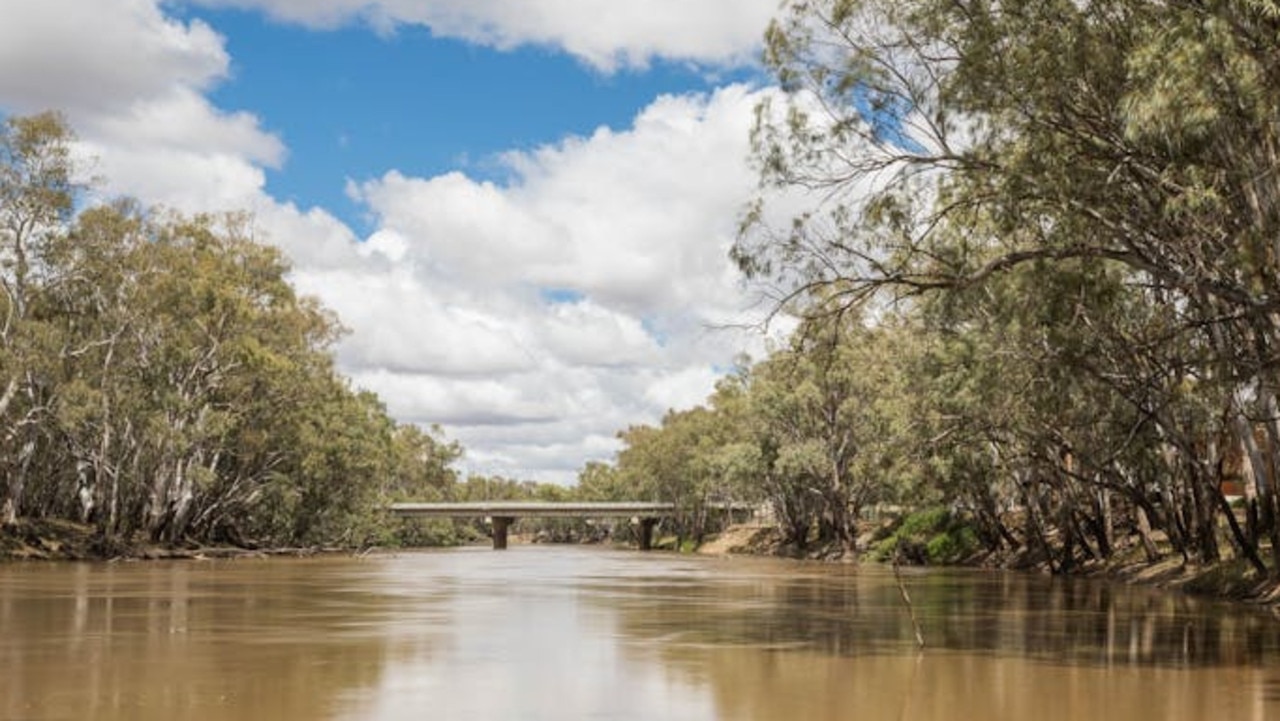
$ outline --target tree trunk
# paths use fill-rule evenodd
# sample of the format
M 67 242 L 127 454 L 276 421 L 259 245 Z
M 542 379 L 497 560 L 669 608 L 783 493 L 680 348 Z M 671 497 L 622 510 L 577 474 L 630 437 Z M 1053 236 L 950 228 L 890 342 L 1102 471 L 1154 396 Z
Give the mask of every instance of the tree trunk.
M 1264 488 L 1259 488 L 1259 525 L 1270 538 L 1272 550 L 1272 575 L 1280 578 L 1280 523 L 1277 523 L 1277 517 L 1280 513 L 1280 494 L 1273 483 Z M 1268 439 L 1270 464 L 1268 468 L 1273 471 L 1280 468 L 1280 419 L 1277 415 L 1280 411 L 1275 394 L 1269 389 L 1262 393 L 1265 416 L 1268 420 L 1264 425 Z
M 1149 563 L 1154 563 L 1160 559 L 1160 554 L 1156 545 L 1152 537 L 1152 531 L 1149 517 L 1146 509 L 1143 505 L 1137 504 L 1135 511 L 1138 532 L 1140 539 L 1146 558 Z

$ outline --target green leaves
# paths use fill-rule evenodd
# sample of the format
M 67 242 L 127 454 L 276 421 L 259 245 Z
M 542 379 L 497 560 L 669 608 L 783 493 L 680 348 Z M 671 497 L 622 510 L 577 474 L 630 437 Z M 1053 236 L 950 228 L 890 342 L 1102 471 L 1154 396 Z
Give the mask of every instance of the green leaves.
M 1280 526 L 1267 466 L 1280 460 L 1280 432 L 1272 419 L 1280 383 L 1274 360 L 1280 337 L 1280 179 L 1280 67 L 1276 54 L 1280 14 L 1271 0 L 1204 3 L 1131 0 L 982 2 L 817 0 L 787 3 L 769 35 L 766 61 L 786 89 L 786 109 L 763 108 L 754 134 L 763 187 L 733 250 L 739 263 L 775 285 L 810 330 L 845 310 L 863 311 L 880 326 L 914 326 L 917 337 L 895 346 L 899 384 L 860 385 L 886 364 L 880 359 L 801 340 L 756 371 L 779 385 L 760 412 L 800 441 L 788 451 L 781 434 L 772 447 L 791 477 L 807 472 L 818 427 L 795 433 L 797 419 L 837 388 L 863 401 L 827 416 L 861 442 L 851 467 L 864 468 L 868 438 L 915 438 L 917 452 L 888 456 L 879 482 L 911 464 L 919 496 L 963 505 L 978 517 L 987 544 L 1033 545 L 1057 567 L 1070 567 L 1076 554 L 1104 556 L 1111 550 L 1113 522 L 1161 527 L 1177 550 L 1211 560 L 1218 556 L 1219 482 L 1234 458 L 1248 454 L 1258 498 L 1247 533 L 1231 524 L 1233 547 L 1248 557 L 1267 533 L 1280 549 Z M 775 188 L 821 192 L 795 214 L 786 233 L 773 230 Z M 1001 508 L 1026 508 L 1021 534 L 1009 532 Z M 896 401 L 910 412 L 886 412 Z
M 356 391 L 335 372 L 329 349 L 342 328 L 315 300 L 298 296 L 285 278 L 288 269 L 279 251 L 254 241 L 250 220 L 242 214 L 190 217 L 119 201 L 71 215 L 74 187 L 69 151 L 70 132 L 55 114 L 10 119 L 0 133 L 0 325 L 0 471 L 6 520 L 21 515 L 58 516 L 94 523 L 104 536 L 144 535 L 159 541 L 230 539 L 238 542 L 359 544 L 381 533 L 379 508 L 388 498 L 446 492 L 455 480 L 450 466 L 461 450 L 438 435 L 396 425 L 376 397 Z

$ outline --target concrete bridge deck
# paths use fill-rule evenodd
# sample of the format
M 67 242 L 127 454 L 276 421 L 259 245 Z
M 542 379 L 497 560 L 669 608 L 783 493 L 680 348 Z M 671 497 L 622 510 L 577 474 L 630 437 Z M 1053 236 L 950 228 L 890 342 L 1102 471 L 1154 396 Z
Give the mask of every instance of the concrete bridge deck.
M 511 501 L 482 501 L 478 502 L 395 503 L 390 505 L 391 512 L 402 516 L 439 517 L 512 516 L 545 518 L 553 517 L 627 518 L 645 516 L 665 516 L 674 514 L 675 505 L 671 503 L 645 502 L 533 502 Z
M 509 526 L 519 517 L 536 518 L 635 518 L 640 526 L 640 549 L 647 550 L 651 547 L 653 529 L 659 519 L 675 515 L 676 506 L 672 503 L 629 501 L 621 502 L 538 502 L 516 501 L 482 501 L 478 502 L 407 502 L 390 504 L 389 511 L 395 515 L 403 517 L 452 518 L 489 518 L 492 524 L 494 549 L 506 549 Z M 732 511 L 754 511 L 754 507 L 746 504 L 716 504 L 717 508 Z
M 509 527 L 518 517 L 543 518 L 636 518 L 640 526 L 640 549 L 647 550 L 651 547 L 653 529 L 660 517 L 674 515 L 675 505 L 670 503 L 638 502 L 562 502 L 484 501 L 480 502 L 422 503 L 407 502 L 390 504 L 389 510 L 395 515 L 405 517 L 468 518 L 485 517 L 491 519 L 494 550 L 506 549 Z

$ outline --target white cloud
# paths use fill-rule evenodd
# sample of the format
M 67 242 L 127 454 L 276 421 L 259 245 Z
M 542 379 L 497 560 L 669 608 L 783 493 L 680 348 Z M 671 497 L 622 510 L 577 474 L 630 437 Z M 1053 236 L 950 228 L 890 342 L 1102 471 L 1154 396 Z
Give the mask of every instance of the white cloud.
M 467 0 L 208 0 L 188 0 L 198 5 L 260 9 L 279 19 L 327 29 L 355 21 L 365 22 L 384 32 L 391 32 L 399 24 L 428 26 L 434 34 L 503 49 L 529 44 L 559 48 L 608 73 L 621 68 L 643 68 L 656 58 L 720 65 L 754 60 L 764 29 L 777 10 L 778 0 L 649 0 L 645 2 L 618 2 L 614 0 Z
M 245 112 L 225 113 L 213 107 L 207 99 L 190 87 L 176 86 L 156 96 L 141 98 L 118 112 L 92 116 L 83 130 L 117 148 L 181 151 L 196 149 L 200 154 L 233 156 L 257 165 L 280 167 L 284 157 L 284 147 L 279 139 L 262 131 L 255 116 Z
M 8 3 L 0 32 L 0 112 L 29 112 L 52 106 L 64 108 L 109 185 L 103 190 L 191 211 L 250 210 L 261 232 L 292 259 L 294 283 L 335 310 L 352 333 L 339 347 L 339 366 L 360 385 L 380 393 L 394 416 L 409 422 L 440 423 L 467 448 L 472 469 L 522 478 L 568 482 L 585 460 L 606 458 L 617 449 L 616 431 L 705 399 L 717 374 L 741 349 L 760 346 L 759 337 L 712 328 L 758 317 L 726 255 L 755 176 L 746 166 L 747 133 L 760 92 L 736 85 L 707 95 L 658 97 L 626 130 L 606 130 L 502 158 L 513 179 L 504 184 L 479 181 L 457 172 L 421 179 L 395 171 L 350 185 L 349 194 L 369 210 L 377 229 L 363 240 L 323 208 L 300 208 L 265 193 L 265 168 L 283 163 L 286 148 L 252 114 L 215 108 L 205 93 L 228 72 L 223 40 L 202 23 L 174 21 L 147 0 L 20 0 Z M 571 15 L 589 20 L 597 14 L 567 3 L 530 3 L 521 17 L 501 15 L 517 3 L 453 4 L 452 27 L 488 28 L 495 43 L 561 42 L 598 65 L 610 58 L 636 62 L 654 53 L 708 60 L 730 51 L 698 49 L 681 34 L 686 50 L 654 50 L 656 40 L 589 37 L 587 23 L 536 33 L 519 29 Z M 338 22 L 355 11 L 413 21 L 397 3 L 366 4 L 333 1 L 273 5 L 283 15 Z M 731 29 L 707 27 L 704 9 L 644 7 L 644 15 L 680 17 L 714 35 Z M 743 15 L 711 2 L 730 26 Z M 662 34 L 637 19 L 638 33 Z M 448 13 L 428 1 L 420 12 Z
M 550 354 L 572 365 L 591 366 L 629 366 L 650 365 L 659 361 L 660 351 L 659 344 L 648 334 L 640 320 L 632 316 L 605 308 L 589 300 L 557 304 L 547 310 L 536 330 Z
M 645 396 L 652 406 L 657 408 L 680 409 L 689 408 L 704 402 L 720 375 L 711 368 L 704 366 L 692 366 L 658 379 L 646 389 Z
M 320 296 L 352 331 L 352 337 L 339 348 L 343 366 L 355 370 L 381 370 L 447 378 L 493 376 L 530 370 L 534 365 L 530 351 L 514 336 L 510 315 L 499 312 L 507 299 L 488 305 L 468 298 L 465 290 L 429 285 L 412 273 L 412 260 L 397 267 L 368 256 L 353 260 L 344 268 L 319 269 L 303 264 L 295 269 L 295 283 L 305 292 Z
M 607 305 L 623 307 L 635 313 L 653 310 L 669 311 L 697 307 L 705 321 L 729 321 L 742 301 L 731 289 L 739 280 L 725 259 L 737 216 L 754 186 L 754 176 L 745 163 L 747 136 L 758 94 L 742 86 L 730 86 L 710 96 L 661 97 L 639 115 L 632 129 L 618 133 L 603 127 L 588 138 L 574 138 L 527 153 L 509 153 L 505 159 L 517 179 L 507 188 L 453 173 L 427 180 L 407 178 L 396 172 L 353 189 L 388 228 L 424 241 L 419 257 L 442 272 L 492 283 L 526 282 L 543 286 L 578 290 Z
M 203 94 L 227 76 L 230 61 L 220 36 L 199 20 L 184 23 L 164 15 L 154 0 L 8 0 L 0 27 L 0 113 L 31 113 L 55 108 L 64 113 L 82 140 L 79 155 L 92 159 L 90 172 L 107 179 L 106 194 L 124 194 L 186 210 L 243 209 L 275 205 L 262 194 L 265 178 L 262 166 L 277 166 L 284 158 L 284 145 L 259 127 L 257 118 L 246 112 L 226 112 L 214 107 Z
M 226 75 L 229 61 L 220 36 L 199 20 L 187 24 L 165 17 L 152 0 L 6 0 L 0 30 L 0 96 L 8 109 L 23 113 L 58 108 L 76 115 L 124 111 L 137 100 L 165 96 L 175 88 L 205 89 Z
M 299 269 L 300 283 L 325 298 L 354 329 L 340 356 L 357 381 L 382 394 L 396 416 L 443 422 L 471 451 L 472 466 L 488 472 L 567 480 L 586 459 L 606 457 L 616 449 L 613 433 L 631 424 L 657 421 L 665 411 L 705 401 L 719 373 L 743 347 L 759 350 L 760 338 L 715 327 L 759 318 L 727 257 L 740 210 L 754 187 L 746 161 L 748 127 L 761 93 L 734 85 L 705 96 L 659 97 L 624 131 L 607 130 L 505 158 L 513 179 L 504 186 L 451 173 L 431 178 L 409 178 L 396 171 L 350 188 L 353 197 L 369 206 L 379 227 L 363 256 L 365 263 L 322 276 Z

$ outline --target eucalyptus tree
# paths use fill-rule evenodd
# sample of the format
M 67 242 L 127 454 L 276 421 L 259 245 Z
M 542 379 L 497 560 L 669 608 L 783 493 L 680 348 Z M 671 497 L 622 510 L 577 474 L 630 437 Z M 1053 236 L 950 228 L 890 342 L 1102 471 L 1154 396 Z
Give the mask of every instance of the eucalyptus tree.
M 312 300 L 297 296 L 284 278 L 287 268 L 277 251 L 250 238 L 245 220 L 236 216 L 193 218 L 145 211 L 127 203 L 88 209 L 51 246 L 50 256 L 62 268 L 63 282 L 46 290 L 37 311 L 48 326 L 59 329 L 63 342 L 51 351 L 58 368 L 46 376 L 52 413 L 44 426 L 44 502 L 27 510 L 94 521 L 107 537 L 141 531 L 154 539 L 174 542 L 187 536 L 240 535 L 253 530 L 278 538 L 311 536 L 308 519 L 320 514 L 319 507 L 347 508 L 334 488 L 315 501 L 325 467 L 308 465 L 313 448 L 343 449 L 338 437 L 368 426 L 359 422 L 372 412 L 382 423 L 368 431 L 385 439 L 365 455 L 386 456 L 391 423 L 379 406 L 358 411 L 317 440 L 300 427 L 319 410 L 336 418 L 354 394 L 337 378 L 327 351 L 339 328 Z M 287 509 L 293 528 L 263 523 L 253 515 L 283 482 L 301 501 Z M 348 482 L 373 482 L 348 473 Z
M 699 543 L 705 532 L 711 479 L 706 455 L 716 444 L 717 430 L 721 427 L 713 411 L 702 406 L 682 411 L 670 411 L 663 417 L 659 426 L 633 426 L 618 434 L 624 446 L 617 456 L 617 472 L 623 483 L 643 499 L 672 503 L 676 506 L 675 525 L 679 543 L 688 537 Z
M 1118 532 L 1137 532 L 1150 556 L 1155 556 L 1151 527 L 1165 532 L 1177 550 L 1215 560 L 1217 536 L 1212 524 L 1222 499 L 1214 475 L 1220 454 L 1200 441 L 1222 430 L 1213 413 L 1216 395 L 1207 386 L 1188 384 L 1188 375 L 1203 362 L 1203 353 L 1171 306 L 1149 303 L 1125 283 L 1119 267 L 1098 268 L 1096 261 L 1014 269 L 977 288 L 931 299 L 925 304 L 924 323 L 929 330 L 928 347 L 912 374 L 919 379 L 916 414 L 930 429 L 934 478 L 946 495 L 972 512 L 989 544 L 1032 548 L 1057 567 L 1069 568 L 1079 554 L 1101 560 L 1112 556 Z
M 378 533 L 377 508 L 394 495 L 427 487 L 446 495 L 455 481 L 449 466 L 461 450 L 456 445 L 393 422 L 376 396 L 354 389 L 335 369 L 330 348 L 343 329 L 314 299 L 297 294 L 288 281 L 289 267 L 277 249 L 258 240 L 250 217 L 234 214 L 190 217 L 125 200 L 87 205 L 76 214 L 70 132 L 57 115 L 8 119 L 0 134 L 0 479 L 3 483 L 3 525 L 24 518 L 66 518 L 94 524 L 106 544 L 137 535 L 172 544 L 186 539 L 358 544 Z
M 458 474 L 452 465 L 463 456 L 463 449 L 458 442 L 447 439 L 439 425 L 424 429 L 414 425 L 400 425 L 394 429 L 392 436 L 393 448 L 393 461 L 397 470 L 382 491 L 393 501 L 444 500 L 457 484 Z
M 579 470 L 573 490 L 577 500 L 590 501 L 619 501 L 632 499 L 633 494 L 629 488 L 621 482 L 616 468 L 611 464 L 601 461 L 589 461 Z
M 49 240 L 59 232 L 71 212 L 76 190 L 70 154 L 71 132 L 60 116 L 50 113 L 27 117 L 10 117 L 0 124 L 0 471 L 6 479 L 0 506 L 0 526 L 14 523 L 21 506 L 38 441 L 40 417 L 48 408 L 37 365 L 49 356 L 43 347 L 49 342 L 46 326 L 31 318 L 30 307 L 43 284 L 53 272 L 45 258 Z
M 871 298 L 988 287 L 999 276 L 1034 266 L 1042 274 L 1083 272 L 1115 277 L 1131 303 L 1158 307 L 1140 315 L 1176 325 L 1163 334 L 1143 335 L 1142 363 L 1122 366 L 1124 326 L 1091 312 L 1092 327 L 1077 327 L 1074 342 L 1114 353 L 1088 381 L 1071 376 L 1091 372 L 1081 356 L 1045 355 L 1050 378 L 1085 389 L 1109 385 L 1116 392 L 1090 411 L 1104 415 L 1115 397 L 1129 404 L 1142 422 L 1116 421 L 1109 446 L 1128 437 L 1123 428 L 1139 428 L 1147 462 L 1156 454 L 1188 484 L 1160 503 L 1170 528 L 1207 560 L 1216 557 L 1214 523 L 1218 480 L 1211 467 L 1225 456 L 1216 430 L 1229 431 L 1228 445 L 1245 453 L 1258 531 L 1276 536 L 1274 479 L 1270 477 L 1280 451 L 1274 352 L 1280 321 L 1276 267 L 1280 257 L 1280 180 L 1273 171 L 1280 159 L 1280 64 L 1274 50 L 1280 30 L 1280 6 L 1271 0 L 1186 1 L 1106 0 L 1072 1 L 815 0 L 788 3 L 767 34 L 766 59 L 786 92 L 780 107 L 761 107 L 754 146 L 765 184 L 810 192 L 813 207 L 778 230 L 765 200 L 752 209 L 734 252 L 745 270 L 783 284 L 796 300 L 820 298 L 819 312 Z M 1080 425 L 1078 405 L 1064 405 L 1049 435 Z M 1092 479 L 1120 472 L 1110 454 L 1098 453 Z M 1060 465 L 1072 473 L 1083 458 L 1075 443 Z M 1119 467 L 1132 474 L 1139 465 L 1133 457 Z M 1014 318 L 1025 325 L 1037 319 L 1035 311 Z M 1071 318 L 1040 318 L 1067 327 Z
M 617 434 L 623 445 L 611 470 L 590 466 L 581 478 L 592 483 L 585 490 L 596 493 L 603 487 L 615 495 L 673 503 L 677 510 L 674 522 L 679 540 L 689 539 L 698 544 L 725 519 L 714 513 L 717 504 L 757 500 L 762 496 L 758 484 L 763 462 L 754 434 L 752 414 L 754 409 L 749 400 L 748 369 L 741 369 L 722 379 L 704 405 L 679 411 L 669 411 L 657 426 L 643 425 L 633 426 Z
M 762 482 L 789 541 L 804 548 L 811 528 L 817 528 L 819 541 L 836 541 L 846 553 L 854 553 L 859 515 L 873 502 L 901 498 L 907 479 L 902 468 L 911 451 L 914 430 L 904 412 L 908 408 L 909 391 L 904 373 L 909 350 L 901 346 L 898 328 L 884 319 L 873 328 L 851 311 L 820 319 L 810 319 L 796 332 L 788 348 L 778 350 L 753 370 L 750 391 L 755 427 L 765 466 Z
M 146 413 L 143 390 L 138 387 L 136 370 L 139 356 L 133 348 L 131 330 L 142 321 L 134 305 L 148 267 L 143 259 L 150 243 L 142 211 L 134 204 L 125 202 L 87 210 L 51 244 L 50 262 L 64 270 L 64 281 L 47 291 L 40 312 L 48 325 L 63 330 L 64 348 L 47 355 L 60 360 L 57 374 L 50 377 L 53 393 L 52 414 L 43 428 L 49 441 L 43 453 L 43 502 L 26 510 L 94 521 L 103 535 L 114 536 L 135 523 L 125 508 L 132 508 L 139 492 L 134 481 L 134 464 L 139 461 L 141 422 Z

